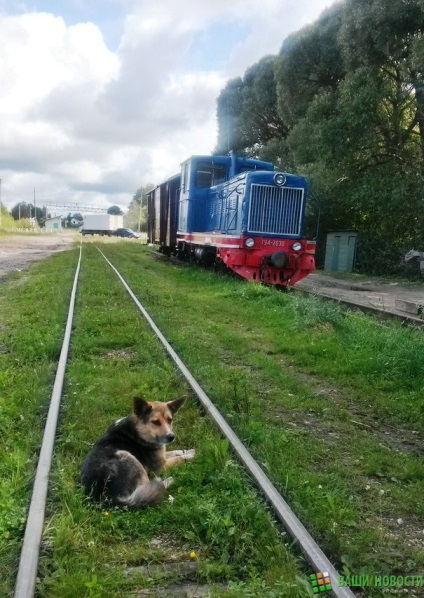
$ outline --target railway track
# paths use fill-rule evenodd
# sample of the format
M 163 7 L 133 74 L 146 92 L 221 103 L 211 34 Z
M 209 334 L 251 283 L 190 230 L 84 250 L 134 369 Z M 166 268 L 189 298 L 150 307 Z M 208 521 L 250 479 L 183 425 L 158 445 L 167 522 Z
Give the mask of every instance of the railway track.
M 400 321 L 406 324 L 419 327 L 424 325 L 422 314 L 424 303 L 424 288 L 420 290 L 407 289 L 395 283 L 357 282 L 350 280 L 338 279 L 334 277 L 320 273 L 313 273 L 296 284 L 290 291 L 318 296 L 338 303 L 350 308 L 373 314 L 383 319 Z M 171 260 L 174 264 L 187 265 L 176 258 L 167 256 L 157 251 L 151 251 L 152 256 L 156 259 Z
M 163 335 L 124 278 L 102 251 L 98 249 L 106 262 L 114 272 L 133 301 L 197 397 L 201 405 L 230 443 L 234 451 L 274 511 L 276 516 L 287 530 L 305 555 L 316 572 L 327 572 L 333 585 L 326 595 L 332 595 L 341 598 L 350 598 L 354 595 L 348 587 L 339 587 L 336 582 L 339 573 L 294 513 L 265 473 L 259 463 L 255 460 L 223 417 Z M 31 598 L 34 594 L 35 590 L 46 506 L 46 499 L 60 404 L 71 335 L 74 309 L 82 257 L 82 245 L 75 274 L 65 333 L 50 404 L 27 520 L 15 588 L 15 598 Z

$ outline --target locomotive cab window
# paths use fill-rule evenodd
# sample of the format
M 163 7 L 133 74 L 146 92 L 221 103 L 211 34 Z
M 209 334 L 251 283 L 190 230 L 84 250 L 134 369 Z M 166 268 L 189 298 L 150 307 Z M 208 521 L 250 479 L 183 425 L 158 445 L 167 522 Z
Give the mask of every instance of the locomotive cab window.
M 225 182 L 227 179 L 227 166 L 224 164 L 216 164 L 212 162 L 199 162 L 196 169 L 195 184 L 197 188 L 207 188 Z
M 185 163 L 183 166 L 182 179 L 182 191 L 184 192 L 188 191 L 189 172 L 189 168 L 188 163 Z
M 252 166 L 248 165 L 244 165 L 240 167 L 239 173 L 256 171 L 257 169 L 256 165 Z

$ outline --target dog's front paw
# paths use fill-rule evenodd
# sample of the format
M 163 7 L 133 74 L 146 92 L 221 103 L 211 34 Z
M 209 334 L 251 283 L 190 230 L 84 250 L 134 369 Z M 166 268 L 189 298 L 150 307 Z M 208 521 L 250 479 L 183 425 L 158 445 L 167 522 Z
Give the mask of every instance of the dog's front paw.
M 183 459 L 188 460 L 190 460 L 194 458 L 195 456 L 195 449 L 188 449 L 182 451 L 182 455 Z
M 174 482 L 174 478 L 172 477 L 167 477 L 169 478 L 164 478 L 162 481 L 165 488 L 169 488 L 173 483 Z

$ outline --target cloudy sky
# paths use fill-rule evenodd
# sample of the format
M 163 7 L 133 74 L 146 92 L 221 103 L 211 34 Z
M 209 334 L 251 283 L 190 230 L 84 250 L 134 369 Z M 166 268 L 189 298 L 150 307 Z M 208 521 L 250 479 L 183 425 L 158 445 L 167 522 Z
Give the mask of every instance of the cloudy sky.
M 216 98 L 228 79 L 243 75 L 246 69 L 267 54 L 277 54 L 286 35 L 314 21 L 333 0 L 131 0 L 0 0 L 0 171 L 2 203 L 10 208 L 19 201 L 32 202 L 35 190 L 37 205 L 55 203 L 87 205 L 119 205 L 125 210 L 137 188 L 150 183 L 156 184 L 178 171 L 180 162 L 193 154 L 210 153 L 217 142 Z

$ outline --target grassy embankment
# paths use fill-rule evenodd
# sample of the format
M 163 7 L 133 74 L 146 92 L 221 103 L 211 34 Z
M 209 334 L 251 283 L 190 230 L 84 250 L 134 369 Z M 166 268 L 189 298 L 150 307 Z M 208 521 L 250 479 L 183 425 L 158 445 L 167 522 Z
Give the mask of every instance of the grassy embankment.
M 424 343 L 421 331 L 403 329 L 398 325 L 381 325 L 364 315 L 345 312 L 332 304 L 217 276 L 212 272 L 153 261 L 138 244 L 104 244 L 105 253 L 118 268 L 210 396 L 267 471 L 311 532 L 345 573 L 416 574 L 422 569 L 423 465 L 415 453 L 424 434 L 423 415 Z M 176 422 L 178 446 L 195 446 L 199 454 L 195 461 L 175 471 L 174 501 L 140 514 L 97 509 L 83 499 L 75 478 L 82 458 L 109 422 L 126 413 L 134 391 L 156 399 L 167 399 L 188 392 L 106 263 L 92 246 L 86 243 L 60 436 L 53 475 L 53 492 L 45 538 L 39 590 L 41 596 L 102 596 L 131 595 L 131 591 L 158 582 L 144 570 L 132 576 L 125 575 L 125 565 L 189 559 L 194 550 L 198 581 L 237 581 L 233 596 L 293 596 L 306 594 L 308 588 L 297 576 L 311 572 L 279 546 L 279 533 L 223 441 L 219 439 L 212 425 L 199 414 L 192 397 Z M 2 484 L 0 496 L 6 515 L 1 542 L 5 550 L 3 584 L 10 589 L 34 451 L 38 441 L 37 423 L 42 419 L 60 336 L 59 327 L 51 337 L 51 324 L 65 319 L 64 300 L 72 282 L 66 268 L 76 258 L 75 253 L 58 256 L 35 269 L 18 288 L 19 277 L 2 291 L 2 308 L 6 305 L 3 334 L 8 352 L 1 356 L 7 366 L 2 395 L 8 398 L 8 408 L 3 410 L 10 449 L 3 467 L 10 486 Z M 25 336 L 22 314 L 35 310 L 45 314 Z M 30 380 L 35 369 L 44 371 L 38 389 Z M 43 297 L 40 281 L 57 276 Z

